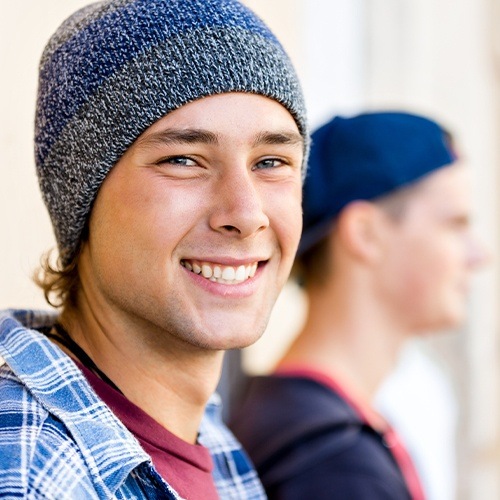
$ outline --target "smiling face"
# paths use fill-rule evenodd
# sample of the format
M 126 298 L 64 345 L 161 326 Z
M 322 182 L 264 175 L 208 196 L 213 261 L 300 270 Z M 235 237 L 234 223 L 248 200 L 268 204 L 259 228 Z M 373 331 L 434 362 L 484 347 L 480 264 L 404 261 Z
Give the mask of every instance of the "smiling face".
M 84 244 L 79 263 L 81 283 L 80 301 L 84 300 L 98 318 L 104 318 L 119 328 L 132 329 L 149 342 L 168 346 L 175 342 L 208 349 L 227 349 L 249 345 L 262 334 L 275 301 L 289 274 L 301 232 L 301 167 L 303 156 L 303 142 L 292 116 L 277 102 L 259 95 L 232 93 L 213 96 L 195 101 L 165 116 L 142 134 L 113 168 L 100 189 L 89 220 L 89 240 Z
M 462 166 L 454 165 L 439 170 L 429 175 L 407 194 L 404 211 L 398 220 L 392 220 L 388 226 L 386 247 L 387 253 L 380 271 L 381 292 L 393 307 L 393 312 L 411 331 L 423 331 L 452 328 L 457 326 L 464 320 L 467 292 L 472 271 L 484 264 L 486 257 L 485 249 L 472 233 L 470 225 L 471 203 L 466 169 Z

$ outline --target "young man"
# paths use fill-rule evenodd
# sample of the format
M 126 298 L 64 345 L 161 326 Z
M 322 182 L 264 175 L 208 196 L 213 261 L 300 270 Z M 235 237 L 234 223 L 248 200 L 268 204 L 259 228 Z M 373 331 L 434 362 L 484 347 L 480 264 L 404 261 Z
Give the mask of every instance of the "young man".
M 91 4 L 65 21 L 48 43 L 41 60 L 36 122 L 36 161 L 41 190 L 53 224 L 60 254 L 56 263 L 47 257 L 37 279 L 51 303 L 61 306 L 57 314 L 7 310 L 0 317 L 0 496 L 39 498 L 262 498 L 262 487 L 241 448 L 219 419 L 217 395 L 211 398 L 218 381 L 224 350 L 249 345 L 262 334 L 274 302 L 289 274 L 301 234 L 301 190 L 307 140 L 304 105 L 299 84 L 288 57 L 269 29 L 248 9 L 235 0 L 112 0 Z
M 424 499 L 424 494 L 410 457 L 391 428 L 373 409 L 372 400 L 380 384 L 392 369 L 403 343 L 412 336 L 430 331 L 456 327 L 464 320 L 466 293 L 471 272 L 483 263 L 486 253 L 471 233 L 469 192 L 465 168 L 457 161 L 449 135 L 437 124 L 423 117 L 402 113 L 366 113 L 352 118 L 336 117 L 313 134 L 309 171 L 304 193 L 304 230 L 299 251 L 298 265 L 304 280 L 309 307 L 305 325 L 270 377 L 257 377 L 251 382 L 246 399 L 233 418 L 233 430 L 251 455 L 270 499 L 330 499 L 383 500 Z

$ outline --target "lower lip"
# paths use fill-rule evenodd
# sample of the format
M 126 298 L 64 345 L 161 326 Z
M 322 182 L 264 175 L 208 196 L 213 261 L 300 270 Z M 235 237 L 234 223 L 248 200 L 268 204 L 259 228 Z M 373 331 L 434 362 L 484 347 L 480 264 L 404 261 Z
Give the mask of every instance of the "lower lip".
M 190 271 L 182 266 L 184 270 L 195 283 L 209 293 L 227 298 L 244 298 L 253 295 L 257 290 L 259 278 L 262 276 L 264 266 L 259 265 L 254 276 L 238 284 L 229 285 L 220 283 L 204 278 L 201 274 L 197 274 Z

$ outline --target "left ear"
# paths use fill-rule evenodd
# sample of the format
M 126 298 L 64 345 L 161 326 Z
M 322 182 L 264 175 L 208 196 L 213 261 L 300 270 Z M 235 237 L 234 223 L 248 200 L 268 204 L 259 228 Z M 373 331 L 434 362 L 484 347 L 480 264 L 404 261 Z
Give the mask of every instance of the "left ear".
M 387 217 L 378 206 L 368 201 L 361 200 L 352 202 L 343 209 L 338 219 L 338 235 L 344 246 L 349 253 L 356 258 L 369 263 L 376 263 L 384 256 L 385 238 L 387 230 Z

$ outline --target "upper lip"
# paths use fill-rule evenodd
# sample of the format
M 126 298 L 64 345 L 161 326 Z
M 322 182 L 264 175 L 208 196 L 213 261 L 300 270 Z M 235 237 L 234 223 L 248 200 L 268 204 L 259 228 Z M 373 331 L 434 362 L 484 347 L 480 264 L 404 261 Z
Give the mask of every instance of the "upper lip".
M 215 265 L 224 266 L 238 267 L 242 265 L 245 266 L 266 261 L 270 258 L 256 257 L 235 258 L 227 257 L 222 258 L 220 257 L 185 257 L 180 260 L 183 261 L 189 261 L 204 262 Z

